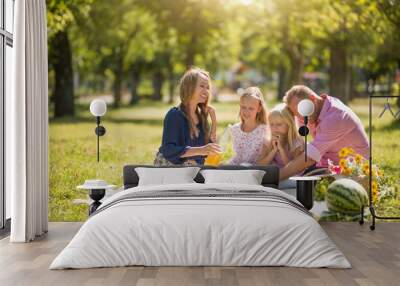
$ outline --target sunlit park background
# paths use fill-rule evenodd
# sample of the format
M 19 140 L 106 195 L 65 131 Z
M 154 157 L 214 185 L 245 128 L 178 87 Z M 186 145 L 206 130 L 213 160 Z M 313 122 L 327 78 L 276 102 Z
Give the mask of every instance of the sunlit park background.
M 47 0 L 48 19 L 50 138 L 50 199 L 49 218 L 54 221 L 78 221 L 87 219 L 87 204 L 79 204 L 79 199 L 87 199 L 86 191 L 79 191 L 75 188 L 87 179 L 100 178 L 118 186 L 122 186 L 122 169 L 125 164 L 151 164 L 161 141 L 163 116 L 178 100 L 178 80 L 187 68 L 193 65 L 206 69 L 211 73 L 213 81 L 213 97 L 212 104 L 216 107 L 220 134 L 226 125 L 238 121 L 238 89 L 256 85 L 262 89 L 269 107 L 273 107 L 293 84 L 304 83 L 319 93 L 326 92 L 350 105 L 360 117 L 368 131 L 368 85 L 379 95 L 400 95 L 400 0 L 307 0 L 90 0 Z M 384 170 L 391 183 L 390 191 L 380 190 L 384 195 L 379 203 L 380 214 L 400 214 L 399 174 L 400 168 L 400 116 L 396 119 L 388 112 L 378 118 L 387 100 L 374 100 L 373 117 L 373 161 Z M 96 162 L 95 118 L 89 113 L 89 102 L 95 98 L 103 98 L 108 104 L 108 110 L 102 121 L 108 132 L 101 139 L 100 163 Z M 395 114 L 400 108 L 400 101 L 393 99 L 389 101 Z

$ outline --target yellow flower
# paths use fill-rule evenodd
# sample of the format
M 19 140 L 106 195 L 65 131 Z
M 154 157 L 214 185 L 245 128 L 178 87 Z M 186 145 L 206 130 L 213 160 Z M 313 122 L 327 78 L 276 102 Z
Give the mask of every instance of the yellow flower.
M 372 199 L 374 203 L 377 201 L 378 197 L 378 192 L 376 191 L 377 192 L 372 192 Z
M 338 153 L 339 157 L 342 158 L 346 157 L 348 153 L 347 150 L 347 148 L 345 147 L 341 149 Z
M 379 170 L 377 171 L 378 177 L 383 177 L 384 176 L 384 172 L 381 170 Z
M 347 167 L 347 164 L 345 159 L 340 159 L 339 164 L 339 166 L 343 169 Z
M 373 192 L 377 192 L 378 190 L 378 185 L 376 181 L 372 181 L 372 183 L 371 187 Z
M 357 164 L 360 164 L 362 162 L 363 158 L 364 157 L 359 154 L 356 154 L 355 158 L 354 159 Z
M 378 190 L 379 188 L 378 184 L 374 179 L 371 184 L 371 193 L 372 201 L 375 202 L 377 201 L 379 192 Z
M 346 150 L 348 155 L 355 154 L 355 153 L 354 149 L 350 148 L 346 148 L 348 149 Z
M 345 175 L 350 175 L 352 171 L 352 169 L 347 167 L 348 166 L 345 166 L 342 171 L 342 174 Z
M 362 170 L 365 175 L 369 175 L 370 171 L 369 168 L 369 164 L 367 163 L 362 166 Z

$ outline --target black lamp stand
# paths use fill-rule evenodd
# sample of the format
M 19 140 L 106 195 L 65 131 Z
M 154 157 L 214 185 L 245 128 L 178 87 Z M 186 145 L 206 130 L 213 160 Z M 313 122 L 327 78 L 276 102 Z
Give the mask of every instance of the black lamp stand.
M 105 196 L 105 189 L 91 189 L 89 192 L 89 196 L 93 201 L 93 202 L 89 207 L 89 215 L 96 211 L 96 210 L 101 204 L 100 200 Z M 99 162 L 100 156 L 100 152 L 99 137 L 105 135 L 106 131 L 105 127 L 101 125 L 100 124 L 100 116 L 96 116 L 96 122 L 97 126 L 95 130 L 95 133 L 97 137 L 97 162 Z
M 100 157 L 99 152 L 100 154 L 99 147 L 100 149 L 99 142 L 99 137 L 105 135 L 106 131 L 105 127 L 101 125 L 100 124 L 100 116 L 96 116 L 96 122 L 97 126 L 95 130 L 95 134 L 97 135 L 97 162 L 99 162 Z
M 309 130 L 307 126 L 308 122 L 308 118 L 306 115 L 304 118 L 304 125 L 300 127 L 298 131 L 301 136 L 305 137 L 305 163 L 307 160 L 307 135 L 309 134 Z

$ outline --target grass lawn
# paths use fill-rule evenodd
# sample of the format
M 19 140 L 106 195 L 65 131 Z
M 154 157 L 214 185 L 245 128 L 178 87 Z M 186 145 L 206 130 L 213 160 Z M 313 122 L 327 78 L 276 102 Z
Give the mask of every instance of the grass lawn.
M 163 117 L 171 106 L 163 103 L 143 102 L 136 106 L 117 109 L 109 109 L 102 123 L 107 129 L 106 135 L 101 138 L 100 145 L 100 164 L 96 160 L 96 150 L 95 121 L 89 112 L 88 106 L 78 106 L 76 117 L 51 120 L 49 128 L 50 138 L 50 188 L 49 217 L 50 221 L 84 221 L 87 217 L 87 204 L 74 204 L 72 200 L 87 198 L 87 192 L 83 190 L 77 190 L 76 186 L 80 185 L 87 179 L 101 178 L 112 184 L 122 186 L 122 167 L 127 164 L 152 164 L 156 152 L 161 142 Z M 374 111 L 373 154 L 374 162 L 380 164 L 387 176 L 391 176 L 399 184 L 400 154 L 396 152 L 400 150 L 400 120 L 395 121 L 387 114 L 381 118 L 377 118 L 385 101 L 375 103 Z M 238 121 L 238 102 L 225 102 L 212 104 L 216 107 L 219 121 L 219 133 L 226 125 Z M 352 102 L 351 106 L 360 117 L 367 128 L 368 120 L 368 101 L 359 99 Z M 400 215 L 400 200 L 391 200 L 381 212 Z

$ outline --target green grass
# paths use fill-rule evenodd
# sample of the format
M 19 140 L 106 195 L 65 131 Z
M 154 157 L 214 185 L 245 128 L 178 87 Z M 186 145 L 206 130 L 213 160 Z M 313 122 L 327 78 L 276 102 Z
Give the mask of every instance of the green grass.
M 127 164 L 152 164 L 156 152 L 161 142 L 163 117 L 170 107 L 170 105 L 158 102 L 145 101 L 134 107 L 123 107 L 119 109 L 109 109 L 102 123 L 107 129 L 106 135 L 101 138 L 100 144 L 101 154 L 100 163 L 96 163 L 96 152 L 95 119 L 90 115 L 88 106 L 82 105 L 77 107 L 77 115 L 73 118 L 64 118 L 50 121 L 50 188 L 49 217 L 50 221 L 82 221 L 87 219 L 87 204 L 74 204 L 72 200 L 87 198 L 86 191 L 75 189 L 87 179 L 101 178 L 112 184 L 122 186 L 122 167 Z M 400 166 L 400 155 L 398 151 L 400 134 L 400 120 L 394 121 L 387 115 L 380 119 L 377 117 L 385 101 L 377 102 L 374 114 L 373 159 L 384 169 L 386 174 L 398 182 Z M 238 121 L 238 105 L 236 101 L 227 103 L 215 103 L 219 122 L 219 133 L 228 124 Z M 351 105 L 367 127 L 368 119 L 368 102 L 364 100 L 355 100 Z M 400 214 L 400 200 L 396 199 L 388 201 L 389 208 L 381 207 L 385 214 Z

